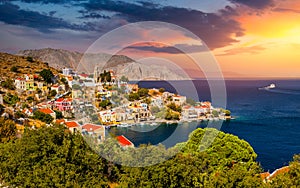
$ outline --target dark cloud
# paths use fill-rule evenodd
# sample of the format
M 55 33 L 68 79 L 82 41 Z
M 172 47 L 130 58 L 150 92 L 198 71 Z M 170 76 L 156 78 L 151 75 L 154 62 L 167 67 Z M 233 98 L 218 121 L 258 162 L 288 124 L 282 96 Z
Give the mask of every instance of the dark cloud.
M 142 5 L 123 2 L 106 0 L 107 1 L 94 1 L 92 0 L 87 3 L 82 4 L 88 12 L 92 12 L 105 10 L 108 11 L 117 12 L 121 17 L 125 18 L 128 22 L 147 21 L 160 21 L 172 23 L 180 26 L 190 30 L 199 37 L 212 49 L 225 46 L 238 41 L 234 37 L 243 35 L 243 30 L 238 22 L 223 15 L 219 15 L 211 13 L 205 13 L 200 11 L 187 9 L 183 8 L 171 7 L 170 6 L 164 7 L 156 5 L 157 4 L 147 3 Z
M 277 8 L 273 9 L 273 11 L 278 12 L 290 12 L 299 14 L 300 12 L 300 10 L 295 9 L 281 8 Z
M 262 9 L 273 6 L 274 4 L 274 0 L 228 0 L 231 2 L 237 4 L 242 4 L 255 9 Z
M 266 49 L 267 48 L 257 45 L 256 46 L 244 47 L 235 48 L 224 51 L 224 53 L 223 54 L 219 54 L 216 56 L 225 56 L 241 54 L 257 54 Z
M 38 30 L 42 32 L 49 33 L 53 29 L 67 29 L 76 30 L 91 31 L 95 30 L 95 26 L 91 23 L 85 23 L 81 25 L 72 24 L 66 21 L 61 18 L 54 17 L 52 16 L 56 13 L 54 12 L 50 12 L 49 15 L 45 13 L 46 14 L 42 14 L 38 12 L 19 9 L 21 8 L 19 6 L 8 3 L 2 3 L 4 4 L 0 4 L 0 21 L 1 21 L 8 24 L 15 25 L 19 25 L 37 29 Z
M 109 19 L 112 17 L 108 16 L 102 14 L 94 13 L 90 13 L 86 14 L 82 14 L 84 15 L 78 18 L 84 19 L 89 18 L 98 19 L 102 18 L 103 19 Z
M 207 47 L 206 47 L 203 45 L 195 45 L 181 44 L 177 44 L 173 46 L 164 46 L 156 45 L 159 43 L 145 43 L 143 44 L 136 45 L 134 46 L 130 46 L 125 49 L 125 50 L 127 49 L 143 51 L 148 52 L 162 53 L 175 54 L 194 53 L 198 52 L 207 51 L 208 51 Z

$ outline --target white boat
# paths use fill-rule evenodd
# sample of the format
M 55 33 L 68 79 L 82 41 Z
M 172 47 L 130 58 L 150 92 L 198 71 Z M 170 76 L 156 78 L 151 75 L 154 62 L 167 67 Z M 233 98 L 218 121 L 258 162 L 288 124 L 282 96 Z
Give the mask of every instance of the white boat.
M 273 83 L 269 85 L 258 89 L 268 89 L 266 90 L 271 89 L 277 88 L 276 87 L 276 85 Z

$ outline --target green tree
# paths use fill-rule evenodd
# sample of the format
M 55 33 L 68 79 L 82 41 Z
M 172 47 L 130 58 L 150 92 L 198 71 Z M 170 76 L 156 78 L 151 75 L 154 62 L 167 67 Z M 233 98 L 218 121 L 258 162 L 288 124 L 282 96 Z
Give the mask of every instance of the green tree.
M 58 110 L 54 110 L 54 111 L 56 115 L 57 120 L 58 119 L 62 119 L 63 117 L 63 116 L 62 112 Z
M 54 75 L 50 69 L 44 69 L 40 72 L 40 76 L 44 79 L 44 81 L 48 83 L 52 83 L 52 79 L 54 76 Z
M 290 163 L 288 168 L 289 168 L 288 172 L 284 172 L 274 177 L 268 184 L 271 187 L 277 188 L 286 187 L 299 187 L 300 185 L 300 155 L 296 155 L 293 157 L 293 161 L 291 162 Z
M 111 75 L 109 71 L 108 73 L 105 69 L 104 72 L 100 74 L 100 81 L 103 82 L 111 82 Z
M 92 151 L 80 134 L 72 134 L 62 126 L 55 126 L 53 127 L 45 127 L 34 130 L 26 130 L 22 138 L 15 141 L 0 145 L 0 169 L 1 179 L 6 184 L 13 187 L 82 187 L 108 187 L 108 181 L 106 167 L 106 162 L 97 154 Z
M 195 100 L 191 98 L 187 98 L 186 101 L 186 103 L 191 104 L 189 105 L 195 106 L 196 102 Z
M 48 114 L 46 114 L 42 112 L 37 110 L 37 111 L 34 112 L 33 115 L 34 118 L 39 120 L 48 124 L 52 122 L 54 118 L 52 116 Z
M 139 94 L 137 93 L 130 93 L 128 97 L 128 100 L 131 101 L 139 100 Z
M 17 131 L 15 124 L 12 120 L 4 119 L 2 116 L 0 119 L 0 141 L 1 143 L 9 141 L 15 139 Z M 1 181 L 1 176 L 0 179 Z
M 51 90 L 50 92 L 50 96 L 53 97 L 57 95 L 57 91 L 55 90 Z
M 213 110 L 212 113 L 212 114 L 214 117 L 218 117 L 219 116 L 219 112 L 217 110 Z
M 11 106 L 13 106 L 18 102 L 20 101 L 19 97 L 16 95 L 12 95 L 11 93 L 7 93 L 3 98 L 3 101 L 7 104 Z
M 159 91 L 160 93 L 164 93 L 165 91 L 165 89 L 164 88 L 160 88 Z
M 140 88 L 138 91 L 139 98 L 140 97 L 144 97 L 148 96 L 149 90 L 150 89 L 144 88 Z
M 65 77 L 63 77 L 60 79 L 63 84 L 68 84 L 68 82 Z
M 181 113 L 182 109 L 181 106 L 178 106 L 173 102 L 168 105 L 166 106 L 169 108 L 174 111 Z
M 99 104 L 100 107 L 104 109 L 108 109 L 106 108 L 111 105 L 111 104 L 110 100 L 106 99 L 106 100 L 101 101 Z
M 9 78 L 7 78 L 6 81 L 1 82 L 1 86 L 4 88 L 11 90 L 14 90 L 15 88 L 15 86 L 13 80 Z
M 125 82 L 129 82 L 129 80 L 126 76 L 122 75 L 120 79 L 120 81 Z
M 11 67 L 10 71 L 13 72 L 17 73 L 18 72 L 18 68 L 16 66 L 12 66 L 14 67 Z
M 29 62 L 34 62 L 33 58 L 31 56 L 27 56 L 29 57 L 26 57 L 26 60 Z

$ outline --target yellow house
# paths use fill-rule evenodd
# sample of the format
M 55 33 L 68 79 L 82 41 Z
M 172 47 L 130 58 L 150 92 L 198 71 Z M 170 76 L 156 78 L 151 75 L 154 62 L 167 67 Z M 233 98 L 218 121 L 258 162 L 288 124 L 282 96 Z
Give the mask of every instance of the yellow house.
M 117 116 L 116 112 L 109 110 L 107 111 L 103 111 L 99 112 L 100 120 L 101 123 L 106 124 L 115 124 L 116 122 Z

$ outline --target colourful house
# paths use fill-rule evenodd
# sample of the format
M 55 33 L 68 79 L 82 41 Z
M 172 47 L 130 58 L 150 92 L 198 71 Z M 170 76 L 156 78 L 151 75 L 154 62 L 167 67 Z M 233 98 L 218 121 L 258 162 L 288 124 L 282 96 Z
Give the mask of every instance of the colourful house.
M 75 121 L 69 121 L 64 123 L 71 133 L 74 133 L 80 130 L 80 125 Z
M 117 116 L 116 112 L 109 110 L 107 111 L 103 111 L 99 112 L 100 122 L 104 124 L 112 124 L 116 123 L 117 117 Z
M 96 139 L 97 142 L 100 142 L 105 140 L 105 127 L 101 125 L 90 124 L 88 123 L 89 124 L 85 124 L 81 127 L 82 129 L 82 133 L 83 135 L 87 135 L 91 136 Z
M 72 99 L 68 98 L 66 99 L 62 98 L 58 98 L 60 99 L 57 99 L 54 103 L 55 108 L 59 110 L 60 111 L 69 111 L 73 110 L 72 101 Z

